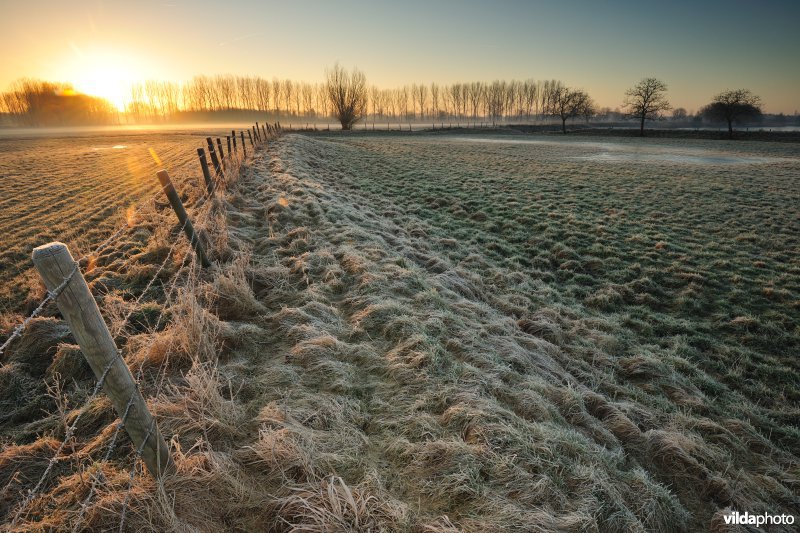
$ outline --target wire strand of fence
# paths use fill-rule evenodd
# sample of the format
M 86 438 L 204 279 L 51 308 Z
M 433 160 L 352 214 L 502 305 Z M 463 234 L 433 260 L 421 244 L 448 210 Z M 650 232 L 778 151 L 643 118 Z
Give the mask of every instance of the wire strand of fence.
M 136 395 L 132 394 L 127 404 L 124 412 L 116 426 L 107 449 L 100 464 L 104 464 L 108 462 L 115 449 L 117 440 L 121 431 L 124 426 Z M 97 475 L 92 477 L 92 484 L 88 494 L 81 504 L 80 508 L 80 512 L 72 531 L 74 532 L 78 531 L 88 506 L 96 492 L 98 483 L 107 482 L 102 470 L 99 470 Z M 190 254 L 187 254 L 182 261 L 172 280 L 169 289 L 164 292 L 165 296 L 165 302 L 169 302 L 180 278 L 180 272 L 185 267 L 187 258 L 194 257 Z M 151 329 L 151 333 L 157 332 L 165 315 L 162 311 Z M 139 365 L 135 381 L 137 388 L 140 384 L 144 371 L 144 365 Z M 148 353 L 155 343 L 157 337 L 153 334 L 150 341 L 143 350 Z M 172 339 L 167 347 L 167 350 L 171 349 L 173 342 Z
M 9 336 L 0 347 L 0 357 L 15 339 L 20 337 L 33 319 L 37 317 L 46 307 L 48 303 L 54 299 L 52 295 L 55 291 L 49 291 L 48 293 L 32 312 L 19 324 L 14 328 Z M 99 253 L 103 250 L 108 247 L 131 226 L 126 222 L 115 232 L 92 251 L 84 255 L 76 261 L 76 267 L 82 262 L 92 257 L 99 257 Z M 153 201 L 157 198 L 159 193 L 163 193 L 167 187 L 161 187 L 158 191 L 151 196 L 139 202 L 139 204 L 130 216 L 134 216 L 138 214 L 148 202 Z M 64 281 L 62 285 L 66 286 L 74 275 L 74 270 Z M 204 203 L 206 196 L 201 196 L 200 206 Z M 162 266 L 160 270 L 163 270 L 163 263 Z
M 120 517 L 120 522 L 119 531 L 123 531 L 124 524 L 131 493 L 133 488 L 133 483 L 135 476 L 135 472 L 137 465 L 137 460 L 141 459 L 143 448 L 141 445 L 135 455 L 129 474 L 128 486 L 123 504 L 123 508 Z M 164 359 L 158 372 L 156 381 L 158 384 L 156 388 L 155 395 L 160 397 L 164 383 L 164 378 L 166 374 L 167 363 Z M 191 255 L 191 259 L 187 269 L 193 274 L 198 261 L 196 255 Z M 170 340 L 167 350 L 171 349 L 174 340 Z
M 72 279 L 79 268 L 79 263 L 75 262 L 74 268 L 56 289 L 49 291 L 45 297 L 29 316 L 22 321 L 13 331 L 6 341 L 0 347 L 0 357 L 4 353 L 5 349 L 17 338 L 21 336 L 28 324 L 41 313 L 49 302 L 56 299 Z
M 124 225 L 97 247 L 92 254 L 88 254 L 76 261 L 73 269 L 57 288 L 49 292 L 33 313 L 20 324 L 0 348 L 0 355 L 14 339 L 20 336 L 29 322 L 39 314 L 50 301 L 54 301 L 80 269 L 79 262 L 107 247 L 127 229 L 128 225 Z M 71 439 L 85 410 L 81 411 L 65 432 L 65 436 L 48 462 L 47 466 L 34 487 L 30 489 L 16 511 L 11 523 L 12 527 L 16 526 L 28 506 L 35 499 L 67 444 Z M 148 282 L 123 319 L 117 333 L 122 332 L 136 307 L 147 293 L 163 270 L 181 239 L 177 239 L 170 247 L 164 259 Z M 146 443 L 153 431 L 154 419 L 137 451 L 129 476 L 129 484 L 121 515 L 120 532 L 123 528 L 137 463 L 137 459 L 141 457 Z M 133 402 L 134 395 L 132 395 L 116 428 L 103 460 L 107 462 L 115 448 L 119 433 L 124 425 Z M 89 404 L 98 394 L 107 376 L 117 359 L 122 358 L 122 351 L 117 348 L 115 357 L 109 361 L 84 405 Z M 97 483 L 105 479 L 101 471 L 93 479 L 89 494 L 82 504 L 75 530 L 79 527 L 89 503 L 95 492 Z M 175 273 L 167 298 L 171 296 L 187 257 L 190 257 L 190 267 L 193 272 L 196 261 L 195 254 L 188 253 Z M 211 202 L 207 201 L 210 197 L 203 194 L 194 206 L 198 211 L 195 216 L 206 214 L 201 211 L 204 207 L 210 210 Z M 241 166 L 246 157 L 237 158 L 239 164 L 227 171 L 231 173 L 241 173 Z M 143 366 L 139 367 L 136 380 L 137 389 L 142 376 Z M 165 380 L 159 378 L 156 395 L 160 394 Z M 159 315 L 155 328 L 157 331 L 164 312 Z M 163 362 L 158 374 L 167 371 Z M 151 339 L 148 349 L 152 347 L 156 336 Z M 143 207 L 143 201 L 136 212 Z M 166 187 L 162 187 L 160 192 L 164 191 Z
M 53 457 L 49 460 L 48 465 L 37 483 L 23 501 L 12 522 L 12 525 L 16 525 L 22 512 L 23 512 L 38 493 L 53 467 L 57 461 L 66 444 L 71 438 L 83 413 L 82 411 L 76 418 L 66 431 L 65 438 L 58 447 Z M 177 245 L 181 240 L 177 239 L 170 248 L 165 258 L 155 273 L 150 279 L 136 302 L 140 302 L 143 295 L 147 292 L 163 269 Z M 85 403 L 87 404 L 93 400 L 99 392 L 106 377 L 116 359 L 121 357 L 121 351 L 117 349 L 117 354 L 108 364 L 105 368 L 101 378 L 96 384 L 92 393 Z M 78 262 L 75 262 L 75 267 L 72 272 L 53 293 L 60 292 L 69 282 L 78 270 Z M 124 322 L 126 323 L 132 313 L 134 308 L 126 315 Z
M 71 438 L 82 416 L 85 411 L 81 411 L 76 417 L 72 424 L 68 427 L 65 433 L 65 437 L 61 442 L 53 456 L 48 462 L 48 464 L 34 488 L 29 491 L 16 513 L 11 523 L 12 527 L 16 525 L 22 513 L 36 496 L 43 485 L 53 467 L 57 461 L 67 443 Z M 117 350 L 115 357 L 111 359 L 105 368 L 101 376 L 85 404 L 89 403 L 96 397 L 100 390 L 104 381 L 116 360 L 121 358 L 121 351 Z

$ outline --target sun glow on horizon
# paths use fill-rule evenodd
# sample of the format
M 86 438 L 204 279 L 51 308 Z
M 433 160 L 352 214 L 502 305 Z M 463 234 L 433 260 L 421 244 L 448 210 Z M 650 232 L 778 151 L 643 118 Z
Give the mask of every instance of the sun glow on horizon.
M 69 81 L 77 92 L 106 99 L 119 111 L 125 111 L 126 104 L 130 101 L 131 86 L 147 77 L 146 71 L 139 60 L 129 54 L 113 50 L 82 50 L 71 42 L 70 47 L 75 54 L 64 63 L 61 79 Z

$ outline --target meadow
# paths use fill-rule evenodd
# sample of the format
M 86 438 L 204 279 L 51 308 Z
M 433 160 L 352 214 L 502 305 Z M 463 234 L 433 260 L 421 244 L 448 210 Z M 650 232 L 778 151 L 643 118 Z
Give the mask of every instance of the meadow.
M 496 134 L 332 132 L 282 135 L 245 163 L 222 195 L 196 214 L 217 265 L 199 271 L 185 243 L 168 255 L 177 227 L 167 207 L 154 204 L 87 276 L 152 409 L 172 448 L 177 471 L 158 484 L 136 467 L 128 490 L 131 446 L 119 444 L 106 456 L 116 417 L 107 399 L 85 402 L 93 379 L 53 310 L 14 345 L 0 370 L 0 440 L 0 520 L 9 523 L 79 412 L 84 419 L 42 490 L 15 523 L 13 530 L 117 528 L 124 508 L 126 530 L 267 531 L 726 531 L 722 515 L 732 510 L 800 516 L 800 367 L 800 149 L 793 143 Z M 161 259 L 167 266 L 152 289 L 142 284 Z
M 0 135 L 0 233 L 3 237 L 3 245 L 0 251 L 0 312 L 24 311 L 32 302 L 26 300 L 30 289 L 38 284 L 35 275 L 31 272 L 30 252 L 33 247 L 54 240 L 60 240 L 70 245 L 73 250 L 87 251 L 107 238 L 142 198 L 157 191 L 158 183 L 154 176 L 157 169 L 162 168 L 151 155 L 150 149 L 167 165 L 175 181 L 181 183 L 190 176 L 196 177 L 199 166 L 195 149 L 204 145 L 205 131 L 92 131 L 87 129 L 78 133 L 63 132 L 43 134 L 30 130 L 24 135 Z

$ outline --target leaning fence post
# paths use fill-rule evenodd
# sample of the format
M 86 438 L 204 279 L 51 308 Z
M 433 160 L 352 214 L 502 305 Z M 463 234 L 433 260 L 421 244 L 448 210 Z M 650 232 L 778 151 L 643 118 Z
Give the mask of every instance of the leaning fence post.
M 141 450 L 141 455 L 151 475 L 157 478 L 173 468 L 173 464 L 165 441 L 113 339 L 83 276 L 77 268 L 77 264 L 65 244 L 58 242 L 52 242 L 34 249 L 32 255 L 33 262 L 49 291 L 54 291 L 74 271 L 66 285 L 56 298 L 56 303 L 94 373 L 112 402 L 125 428 L 137 450 Z
M 244 138 L 244 131 L 240 131 L 241 137 L 241 142 L 243 150 L 243 158 L 245 158 L 247 157 L 246 146 Z
M 250 130 L 248 128 L 248 137 L 250 141 L 252 147 L 254 148 L 254 144 L 252 135 Z
M 238 155 L 237 150 L 237 140 L 236 135 L 234 130 L 231 131 L 231 135 L 233 142 L 233 146 L 234 154 L 237 155 Z
M 200 162 L 203 175 L 209 194 L 213 194 L 215 186 L 214 187 L 214 182 L 210 174 L 205 152 L 203 148 L 198 148 L 197 151 Z
M 261 126 L 264 137 L 264 140 L 268 139 L 267 138 L 267 134 L 266 127 L 263 125 Z
M 260 142 L 260 138 L 255 126 L 252 126 L 252 128 L 253 136 L 256 141 Z
M 220 163 L 215 150 L 213 141 L 212 141 L 211 137 L 207 137 L 206 139 L 209 150 L 209 155 L 211 159 L 213 166 L 214 166 L 216 175 L 218 176 L 222 175 L 222 171 L 220 165 Z
M 260 127 L 257 121 L 255 123 L 255 129 L 257 136 L 258 140 L 260 141 L 262 140 L 260 134 Z
M 181 224 L 185 233 L 196 253 L 203 267 L 209 267 L 210 263 L 207 257 L 204 246 L 197 235 L 185 209 L 172 183 L 166 170 L 159 170 L 157 176 L 167 197 Z
M 229 158 L 232 158 L 233 154 L 231 147 L 231 137 L 227 135 L 226 136 L 226 137 L 228 153 Z
M 225 162 L 225 156 L 222 145 L 221 140 L 218 136 L 216 140 L 218 149 L 220 162 L 224 164 Z

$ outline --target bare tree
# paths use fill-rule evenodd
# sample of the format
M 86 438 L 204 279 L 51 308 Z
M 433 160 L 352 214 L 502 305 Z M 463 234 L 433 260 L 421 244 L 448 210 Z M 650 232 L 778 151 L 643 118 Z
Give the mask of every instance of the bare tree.
M 485 92 L 485 88 L 483 82 L 472 82 L 466 86 L 467 88 L 468 98 L 471 110 L 471 116 L 474 122 L 477 119 L 479 111 L 480 103 Z
M 629 116 L 636 118 L 640 121 L 640 135 L 644 136 L 644 128 L 645 120 L 654 120 L 660 118 L 662 112 L 669 110 L 671 107 L 666 97 L 667 85 L 660 80 L 651 77 L 642 79 L 637 85 L 626 91 L 623 105 L 628 111 Z
M 349 73 L 337 63 L 332 69 L 326 72 L 326 89 L 330 103 L 334 111 L 334 114 L 341 124 L 343 130 L 350 130 L 355 123 L 362 117 L 366 110 L 367 96 L 367 89 L 366 78 L 363 72 L 355 68 Z
M 590 98 L 585 91 L 578 89 L 573 89 L 565 87 L 559 87 L 553 92 L 551 104 L 552 108 L 551 114 L 562 119 L 562 133 L 566 134 L 566 120 L 579 116 L 590 116 L 593 111 L 593 106 Z
M 488 112 L 494 125 L 496 125 L 497 120 L 503 116 L 506 104 L 506 82 L 504 81 L 496 80 L 487 87 L 487 94 Z
M 380 90 L 377 86 L 372 85 L 369 89 L 369 100 L 371 104 L 372 118 L 373 126 L 378 116 L 382 112 L 382 94 Z
M 425 105 L 427 101 L 427 86 L 423 84 L 413 84 L 411 93 L 414 107 L 415 116 L 416 118 L 416 107 L 419 106 L 419 119 L 424 119 Z
M 672 115 L 672 119 L 676 121 L 680 121 L 685 120 L 688 116 L 687 110 L 686 109 L 682 107 L 678 107 L 673 110 Z
M 436 120 L 439 116 L 440 112 L 439 105 L 440 95 L 440 91 L 439 86 L 435 83 L 431 83 L 430 89 L 431 99 L 431 114 L 433 119 Z
M 700 114 L 712 120 L 723 121 L 727 122 L 729 135 L 729 138 L 733 138 L 733 123 L 747 119 L 756 119 L 760 117 L 762 113 L 761 108 L 761 100 L 749 90 L 745 89 L 738 89 L 736 90 L 728 90 L 718 94 L 713 98 L 712 103 L 706 106 L 701 110 Z

